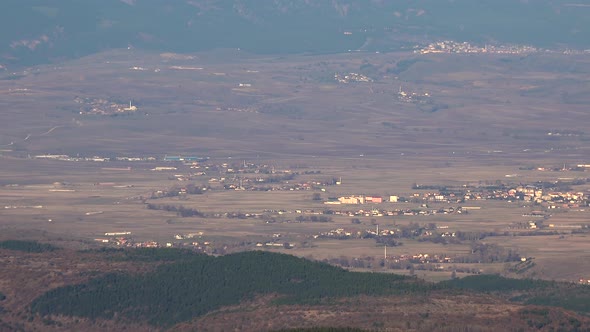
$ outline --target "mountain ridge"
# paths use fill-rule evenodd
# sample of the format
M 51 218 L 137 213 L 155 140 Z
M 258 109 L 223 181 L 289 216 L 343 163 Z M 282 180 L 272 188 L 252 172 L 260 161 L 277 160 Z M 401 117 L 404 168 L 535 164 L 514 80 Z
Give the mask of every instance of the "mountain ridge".
M 338 53 L 362 47 L 370 51 L 386 51 L 400 49 L 400 39 L 409 42 L 449 39 L 474 42 L 523 43 L 540 47 L 589 48 L 590 44 L 584 36 L 590 33 L 590 21 L 586 12 L 590 10 L 564 1 L 540 1 L 533 3 L 508 0 L 473 2 L 464 0 L 448 1 L 421 0 L 409 3 L 396 2 L 348 0 L 344 1 L 292 0 L 258 1 L 248 0 L 211 0 L 207 1 L 185 0 L 115 0 L 79 2 L 74 0 L 65 0 L 57 4 L 42 0 L 7 0 L 0 5 L 0 64 L 16 64 L 27 65 L 78 57 L 114 48 L 136 47 L 160 51 L 192 52 L 222 48 L 239 48 L 254 53 Z

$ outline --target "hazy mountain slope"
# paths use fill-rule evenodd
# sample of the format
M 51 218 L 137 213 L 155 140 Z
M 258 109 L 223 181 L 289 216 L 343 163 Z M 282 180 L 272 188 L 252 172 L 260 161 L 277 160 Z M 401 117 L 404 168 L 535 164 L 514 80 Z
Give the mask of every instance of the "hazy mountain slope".
M 564 46 L 590 48 L 590 42 L 586 37 L 590 31 L 590 8 L 580 4 L 546 0 L 533 2 L 510 0 L 481 1 L 455 0 L 386 1 L 342 0 L 327 1 L 315 0 L 300 1 L 286 0 L 165 0 L 65 0 L 57 2 L 44 0 L 5 0 L 0 5 L 0 63 L 35 63 L 63 57 L 75 57 L 90 54 L 100 50 L 132 46 L 160 50 L 186 52 L 217 48 L 240 48 L 257 53 L 339 52 L 378 44 L 380 48 L 388 47 L 377 41 L 393 36 L 400 38 L 418 37 L 428 41 L 443 38 L 487 42 L 528 43 L 546 47 Z M 374 44 L 365 44 L 366 39 L 372 40 Z M 345 36 L 344 31 L 354 32 Z

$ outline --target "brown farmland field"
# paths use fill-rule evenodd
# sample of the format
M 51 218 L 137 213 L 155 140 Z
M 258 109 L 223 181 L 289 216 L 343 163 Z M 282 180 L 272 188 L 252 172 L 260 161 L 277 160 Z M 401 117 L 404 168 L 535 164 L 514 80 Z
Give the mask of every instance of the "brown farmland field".
M 407 216 L 360 216 L 358 225 L 347 215 L 330 215 L 331 222 L 297 222 L 297 216 L 312 216 L 327 209 L 425 209 L 420 202 L 366 204 L 362 206 L 324 205 L 327 199 L 350 195 L 403 196 L 429 191 L 411 189 L 414 184 L 461 187 L 501 183 L 515 185 L 563 179 L 586 181 L 587 170 L 539 171 L 540 167 L 557 168 L 589 163 L 588 98 L 590 59 L 581 55 L 536 54 L 524 58 L 510 55 L 421 55 L 406 53 L 263 57 L 227 50 L 197 54 L 184 58 L 121 49 L 59 64 L 24 68 L 19 79 L 0 76 L 0 238 L 38 238 L 55 241 L 71 238 L 85 246 L 94 245 L 109 232 L 130 232 L 135 242 L 154 241 L 176 245 L 211 242 L 217 252 L 259 249 L 255 243 L 271 241 L 294 243 L 293 249 L 271 249 L 322 259 L 373 257 L 380 260 L 384 248 L 372 239 L 329 240 L 314 235 L 336 229 L 362 230 L 433 223 L 451 232 L 524 232 L 513 225 L 531 221 L 525 215 L 542 208 L 549 216 L 542 225 L 588 226 L 589 207 L 550 210 L 529 203 L 486 200 L 462 202 L 428 202 L 428 210 L 471 205 L 482 208 L 465 214 L 442 214 Z M 555 235 L 486 237 L 478 241 L 518 251 L 522 257 L 533 257 L 536 265 L 523 275 L 573 281 L 590 277 L 586 234 L 572 234 L 567 226 Z M 343 180 L 340 185 L 321 185 L 309 190 L 256 191 L 223 189 L 223 184 L 238 184 L 242 179 L 266 178 L 285 170 L 300 173 L 283 185 L 309 181 Z M 402 245 L 390 249 L 390 255 L 442 254 L 469 255 L 473 242 L 443 244 L 403 238 Z M 139 109 L 133 113 L 90 114 L 90 102 L 100 99 L 126 106 L 130 99 Z M 219 165 L 247 163 L 270 166 L 280 172 L 262 175 L 231 173 Z M 188 184 L 211 188 L 202 194 L 151 199 L 154 192 L 181 188 Z M 204 217 L 181 217 L 177 212 L 147 209 L 147 203 L 194 209 L 209 215 Z M 371 82 L 337 83 L 333 74 L 360 73 L 368 62 L 374 70 L 364 73 Z M 163 162 L 165 155 L 210 157 L 197 170 L 190 162 Z M 400 101 L 399 88 L 410 93 L 430 94 L 426 102 Z M 483 271 L 509 273 L 504 263 L 474 264 Z M 91 159 L 74 161 L 50 160 L 35 157 L 49 154 Z M 387 69 L 406 59 L 417 61 L 399 74 Z M 440 273 L 444 276 L 461 264 L 446 263 Z M 201 233 L 193 239 L 174 239 L 177 234 Z M 233 218 L 225 213 L 253 214 L 257 218 Z M 576 71 L 557 70 L 565 63 L 575 63 Z M 142 157 L 143 161 L 115 161 L 115 157 Z M 589 185 L 585 182 L 573 188 L 588 195 Z M 92 161 L 93 156 L 111 158 L 111 161 Z M 154 171 L 155 167 L 176 167 L 170 170 Z M 177 175 L 191 178 L 180 182 Z

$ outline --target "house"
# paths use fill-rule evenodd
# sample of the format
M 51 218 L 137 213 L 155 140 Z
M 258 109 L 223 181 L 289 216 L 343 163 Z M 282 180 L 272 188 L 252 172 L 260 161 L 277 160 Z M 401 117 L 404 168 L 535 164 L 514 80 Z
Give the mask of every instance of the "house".
M 382 197 L 376 196 L 366 196 L 365 199 L 366 202 L 378 203 L 382 203 L 383 201 Z
M 159 166 L 154 168 L 151 170 L 156 171 L 162 171 L 173 170 L 177 170 L 177 168 L 175 167 L 165 167 Z
M 338 200 L 340 203 L 345 204 L 364 204 L 365 202 L 365 197 L 363 196 L 356 196 L 352 195 L 354 196 L 347 196 L 339 197 Z

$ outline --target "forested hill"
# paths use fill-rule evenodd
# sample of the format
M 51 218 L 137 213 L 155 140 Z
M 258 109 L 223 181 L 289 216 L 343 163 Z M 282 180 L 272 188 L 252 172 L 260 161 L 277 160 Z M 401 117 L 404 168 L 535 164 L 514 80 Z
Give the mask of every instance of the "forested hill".
M 301 303 L 320 302 L 327 298 L 360 295 L 388 295 L 429 290 L 430 286 L 422 282 L 411 281 L 406 277 L 388 274 L 355 273 L 325 264 L 306 260 L 288 255 L 263 252 L 247 252 L 218 257 L 197 254 L 179 255 L 176 263 L 160 265 L 155 272 L 142 275 L 110 274 L 93 280 L 86 284 L 69 286 L 52 290 L 36 300 L 31 307 L 33 312 L 43 315 L 58 314 L 95 318 L 111 318 L 116 314 L 123 315 L 132 320 L 146 321 L 154 325 L 167 326 L 190 319 L 221 307 L 234 304 L 258 294 L 284 293 L 283 302 Z M 162 258 L 167 259 L 171 256 L 155 251 L 144 251 L 138 255 L 131 255 L 128 259 Z
M 96 319 L 111 319 L 148 324 L 164 328 L 187 322 L 212 311 L 252 300 L 259 296 L 272 295 L 275 300 L 267 305 L 322 305 L 325 310 L 342 299 L 351 299 L 366 296 L 384 299 L 415 299 L 420 303 L 436 297 L 462 302 L 491 297 L 526 305 L 538 305 L 559 307 L 585 314 L 590 313 L 590 287 L 549 281 L 510 279 L 492 275 L 473 276 L 435 284 L 408 277 L 383 273 L 368 273 L 350 272 L 337 267 L 288 255 L 256 251 L 216 257 L 172 249 L 137 249 L 121 251 L 107 251 L 103 253 L 112 260 L 151 262 L 158 265 L 152 272 L 140 274 L 111 273 L 92 279 L 86 283 L 66 286 L 51 290 L 33 301 L 30 307 L 32 314 L 44 317 L 66 316 Z M 570 314 L 558 316 L 549 309 L 527 311 L 518 318 L 523 320 L 533 314 L 544 328 L 562 324 L 572 327 L 580 326 L 580 320 Z
M 543 47 L 555 47 L 590 48 L 590 7 L 570 1 L 558 0 L 519 1 L 515 0 L 419 0 L 415 1 L 315 0 L 211 0 L 207 1 L 181 0 L 62 0 L 58 1 L 38 0 L 2 0 L 0 4 L 0 65 L 34 63 L 82 56 L 114 48 L 135 47 L 168 52 L 190 52 L 220 48 L 240 48 L 248 52 L 263 53 L 343 52 L 360 48 L 371 51 L 388 51 L 409 43 L 446 39 L 486 43 L 523 43 Z

